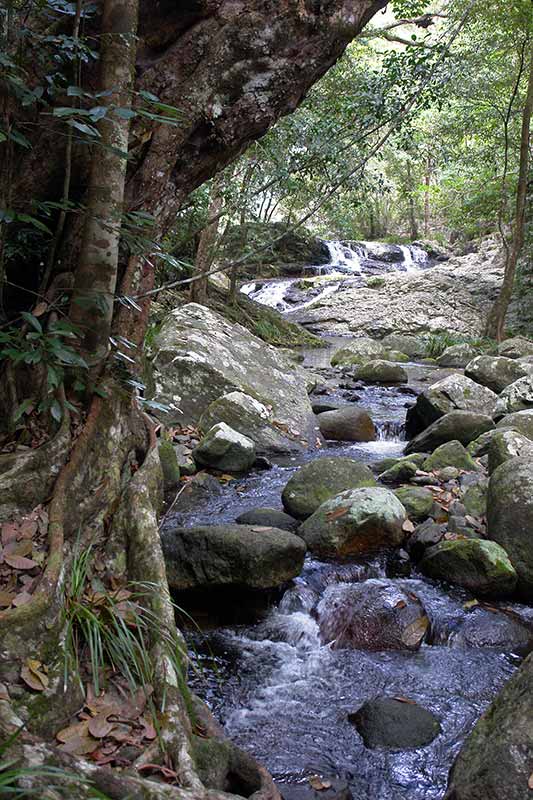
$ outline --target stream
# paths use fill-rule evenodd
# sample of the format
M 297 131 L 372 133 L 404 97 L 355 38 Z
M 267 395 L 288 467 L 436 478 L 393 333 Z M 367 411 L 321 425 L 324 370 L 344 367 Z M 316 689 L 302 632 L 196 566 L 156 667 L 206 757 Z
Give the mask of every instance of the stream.
M 451 765 L 472 726 L 516 668 L 520 658 L 510 647 L 482 647 L 471 632 L 474 615 L 491 613 L 464 608 L 471 595 L 464 591 L 440 585 L 413 571 L 403 574 L 392 559 L 383 556 L 349 563 L 322 562 L 308 556 L 302 574 L 261 613 L 252 614 L 253 619 L 225 621 L 219 618 L 206 620 L 202 631 L 191 629 L 187 635 L 195 668 L 191 686 L 208 704 L 230 738 L 267 767 L 284 795 L 284 787 L 295 785 L 308 786 L 308 777 L 316 774 L 348 784 L 354 800 L 437 800 L 443 797 Z M 417 652 L 333 649 L 321 642 L 316 615 L 317 603 L 328 601 L 327 587 L 384 577 L 410 590 L 421 599 L 431 623 L 431 635 Z M 406 406 L 414 401 L 410 388 L 367 386 L 358 391 L 358 405 L 368 409 L 381 435 L 377 441 L 363 444 L 335 443 L 288 463 L 229 482 L 220 495 L 169 523 L 190 525 L 233 521 L 242 512 L 262 505 L 281 509 L 281 488 L 302 461 L 327 455 L 346 455 L 369 465 L 385 457 L 401 455 Z M 437 715 L 443 729 L 431 744 L 416 750 L 368 749 L 346 716 L 377 695 L 410 698 Z M 259 302 L 275 305 L 282 303 L 294 280 L 270 281 L 266 288 L 243 290 Z M 340 262 L 345 261 L 360 281 L 370 255 L 332 242 L 330 252 Z M 306 351 L 304 365 L 317 371 L 328 366 L 332 352 L 347 339 L 329 337 L 326 349 Z M 416 388 L 449 372 L 417 364 L 406 364 L 410 386 Z M 421 258 L 418 267 L 409 250 L 410 260 L 384 264 L 382 268 L 426 268 L 426 260 Z M 515 611 L 530 618 L 532 610 L 513 604 Z M 286 794 L 288 798 L 316 797 L 312 794 Z M 337 284 L 344 276 L 331 269 Z

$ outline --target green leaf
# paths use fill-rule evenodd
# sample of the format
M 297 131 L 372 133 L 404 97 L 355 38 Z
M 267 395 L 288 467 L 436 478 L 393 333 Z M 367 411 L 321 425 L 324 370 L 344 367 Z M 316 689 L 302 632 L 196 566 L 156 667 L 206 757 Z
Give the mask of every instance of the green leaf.
M 32 145 L 30 141 L 18 131 L 12 129 L 12 130 L 8 132 L 8 138 L 26 149 L 30 149 Z
M 33 407 L 34 401 L 30 398 L 23 401 L 17 408 L 13 416 L 13 421 L 16 422 Z
M 129 108 L 121 107 L 114 108 L 114 113 L 118 116 L 123 119 L 129 120 L 136 116 L 136 112 Z
M 91 136 L 93 138 L 99 138 L 100 134 L 98 130 L 92 126 L 86 124 L 74 119 L 69 119 L 71 120 L 67 120 L 67 124 L 72 127 L 87 135 Z
M 51 415 L 55 421 L 60 422 L 63 416 L 63 411 L 61 406 L 58 400 L 54 400 L 50 407 L 50 411 Z
M 29 312 L 21 312 L 20 316 L 29 324 L 39 333 L 42 334 L 43 330 L 40 322 L 34 315 Z
M 63 363 L 72 366 L 77 366 L 85 368 L 88 368 L 88 365 L 84 359 L 75 351 L 61 345 L 54 347 L 54 351 L 59 360 Z

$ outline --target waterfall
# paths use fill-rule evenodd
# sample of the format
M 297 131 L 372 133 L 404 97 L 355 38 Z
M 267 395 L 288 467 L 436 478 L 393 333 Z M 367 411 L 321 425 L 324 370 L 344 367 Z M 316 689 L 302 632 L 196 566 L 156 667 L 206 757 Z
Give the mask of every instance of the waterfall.
M 362 269 L 361 258 L 366 256 L 366 252 L 363 246 L 355 245 L 355 249 L 351 246 L 339 241 L 325 241 L 330 257 L 330 263 L 326 266 L 330 272 L 335 271 L 347 272 L 361 274 Z

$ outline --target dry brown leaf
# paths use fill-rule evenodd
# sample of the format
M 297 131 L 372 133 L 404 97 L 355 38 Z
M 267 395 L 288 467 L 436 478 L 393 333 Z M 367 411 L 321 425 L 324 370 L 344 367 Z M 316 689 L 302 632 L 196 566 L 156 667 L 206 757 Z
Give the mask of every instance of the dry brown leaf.
M 31 541 L 27 540 L 23 540 L 21 541 L 12 541 L 8 543 L 5 547 L 4 552 L 4 557 L 8 555 L 24 556 L 28 556 L 32 552 L 33 546 Z
M 415 526 L 411 520 L 407 519 L 403 524 L 402 526 L 402 530 L 406 532 L 411 533 L 415 530 Z
M 405 607 L 407 605 L 405 600 L 400 600 L 395 604 L 395 608 L 401 609 Z
M 36 562 L 23 556 L 4 554 L 4 561 L 10 566 L 15 569 L 20 570 L 28 570 L 38 566 Z
M 0 608 L 8 608 L 16 597 L 16 594 L 11 592 L 5 591 L 0 591 Z
M 308 777 L 308 781 L 311 787 L 316 791 L 321 791 L 329 789 L 332 785 L 330 781 L 324 780 L 318 775 Z
M 2 683 L 0 683 L 0 700 L 9 701 L 10 697 L 6 685 Z
M 88 722 L 88 730 L 91 735 L 96 738 L 104 738 L 110 733 L 114 726 L 114 723 L 108 722 L 106 713 L 102 713 L 92 718 Z
M 423 616 L 416 620 L 405 628 L 402 634 L 402 640 L 408 647 L 415 647 L 422 641 L 429 627 L 429 620 L 427 616 Z
M 3 523 L 1 527 L 1 538 L 2 544 L 6 545 L 11 541 L 16 540 L 19 530 L 17 523 Z
M 20 675 L 21 678 L 28 686 L 36 691 L 43 691 L 48 687 L 49 681 L 48 677 L 43 670 L 43 666 L 40 661 L 33 659 L 27 659 L 26 664 L 22 667 Z
M 81 721 L 83 722 L 74 723 L 62 729 L 56 733 L 56 739 L 61 742 L 64 743 L 75 737 L 82 735 L 86 735 L 88 732 L 88 721 Z
M 24 605 L 31 601 L 32 597 L 30 593 L 26 591 L 22 591 L 16 595 L 13 601 L 13 606 L 18 607 Z
M 156 738 L 157 734 L 156 730 L 153 724 L 144 717 L 141 717 L 139 720 L 143 727 L 142 739 L 143 738 L 150 740 L 150 741 Z
M 530 774 L 528 781 L 528 788 L 532 790 L 533 790 L 533 773 Z
M 415 700 L 402 696 L 393 696 L 395 700 L 402 703 L 415 705 L 417 704 Z
M 32 519 L 26 519 L 21 522 L 20 527 L 20 534 L 21 538 L 30 539 L 34 536 L 38 529 L 38 524 L 36 520 Z
M 272 526 L 255 526 L 250 529 L 254 532 L 263 532 L 272 530 Z
M 337 509 L 326 514 L 326 520 L 331 521 L 335 520 L 343 516 L 350 510 L 349 507 L 341 507 Z

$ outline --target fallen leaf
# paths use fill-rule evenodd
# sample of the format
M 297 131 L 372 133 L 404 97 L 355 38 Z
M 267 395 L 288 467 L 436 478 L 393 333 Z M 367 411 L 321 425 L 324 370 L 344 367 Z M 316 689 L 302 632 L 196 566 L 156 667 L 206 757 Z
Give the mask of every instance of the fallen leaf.
M 28 519 L 22 521 L 20 525 L 20 537 L 26 539 L 30 539 L 34 536 L 38 529 L 38 524 L 36 520 Z
M 350 510 L 349 507 L 341 507 L 337 509 L 326 514 L 326 521 L 332 521 L 339 518 L 343 516 Z
M 263 532 L 267 531 L 272 530 L 272 526 L 256 526 L 258 527 L 253 527 L 250 529 L 254 532 Z
M 416 620 L 405 628 L 402 633 L 402 641 L 409 647 L 416 647 L 424 638 L 429 626 L 429 620 L 427 616 L 423 616 Z
M 395 608 L 401 609 L 407 606 L 406 601 L 402 600 L 400 600 L 395 604 Z
M 417 704 L 415 700 L 402 696 L 393 696 L 395 700 L 402 703 L 415 705 Z
M 412 521 L 408 519 L 403 523 L 402 528 L 402 530 L 406 532 L 412 533 L 415 529 L 415 527 Z
M 11 592 L 5 591 L 0 591 L 0 608 L 8 608 L 12 603 L 16 596 L 16 594 Z
M 16 595 L 13 601 L 13 606 L 18 607 L 24 605 L 31 601 L 32 598 L 31 594 L 26 591 L 22 591 Z
M 38 566 L 36 562 L 23 556 L 4 554 L 4 561 L 10 566 L 15 569 L 20 570 L 28 570 Z
M 32 552 L 33 546 L 31 541 L 27 540 L 23 540 L 21 541 L 12 541 L 8 543 L 5 547 L 4 552 L 4 557 L 8 555 L 24 556 L 28 556 Z
M 9 701 L 10 699 L 6 684 L 0 683 L 0 701 L 4 700 L 5 701 Z
M 11 541 L 15 540 L 17 537 L 19 529 L 17 523 L 3 523 L 1 529 L 1 538 L 2 544 L 6 545 Z
M 151 741 L 156 738 L 157 734 L 156 730 L 154 726 L 151 722 L 146 720 L 143 716 L 139 720 L 143 727 L 143 732 L 142 737 Z
M 106 712 L 91 718 L 88 722 L 88 730 L 91 735 L 96 738 L 103 738 L 109 735 L 115 724 L 108 721 Z
M 528 788 L 532 790 L 533 790 L 533 773 L 530 774 L 528 781 Z
M 28 686 L 36 691 L 43 691 L 48 687 L 49 681 L 48 677 L 43 670 L 43 666 L 40 661 L 33 659 L 28 659 L 23 667 L 22 666 L 20 677 Z
M 311 787 L 316 791 L 322 791 L 331 788 L 332 785 L 330 781 L 324 780 L 318 775 L 315 775 L 308 778 L 308 781 Z
M 468 601 L 466 601 L 463 605 L 463 609 L 467 610 L 474 607 L 479 605 L 479 601 L 477 599 L 473 599 Z

